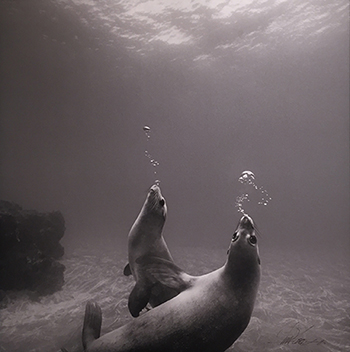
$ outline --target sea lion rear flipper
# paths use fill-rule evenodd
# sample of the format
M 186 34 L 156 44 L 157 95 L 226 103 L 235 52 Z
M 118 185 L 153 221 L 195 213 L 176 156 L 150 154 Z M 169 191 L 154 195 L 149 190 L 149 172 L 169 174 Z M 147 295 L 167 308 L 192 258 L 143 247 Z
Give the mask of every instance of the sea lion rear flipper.
M 126 276 L 128 276 L 132 275 L 132 274 L 131 270 L 130 265 L 128 262 L 124 268 L 123 274 Z
M 86 304 L 84 321 L 82 335 L 83 346 L 85 351 L 90 343 L 100 337 L 101 328 L 102 322 L 102 312 L 100 306 L 96 302 L 90 301 Z
M 165 286 L 175 290 L 179 293 L 191 286 L 193 282 L 194 278 L 184 272 L 184 271 L 171 261 L 163 258 L 158 257 L 142 256 L 135 261 L 142 269 L 145 273 L 149 280 L 154 284 L 158 282 Z
M 148 285 L 144 282 L 142 282 L 138 281 L 135 285 L 131 292 L 129 296 L 128 303 L 128 307 L 130 312 L 133 317 L 138 317 L 141 310 L 146 307 L 146 306 L 149 301 L 151 293 L 152 287 L 152 285 Z

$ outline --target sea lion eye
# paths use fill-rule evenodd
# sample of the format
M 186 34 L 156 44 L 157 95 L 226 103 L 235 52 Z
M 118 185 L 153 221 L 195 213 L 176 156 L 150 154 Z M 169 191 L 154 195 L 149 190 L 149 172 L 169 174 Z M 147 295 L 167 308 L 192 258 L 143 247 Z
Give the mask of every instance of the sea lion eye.
M 239 236 L 237 232 L 235 232 L 232 237 L 232 242 L 236 241 L 237 240 Z
M 164 206 L 165 202 L 164 198 L 163 200 L 162 198 L 159 202 L 160 206 Z
M 251 245 L 255 246 L 257 243 L 257 237 L 254 235 L 249 235 L 248 240 Z

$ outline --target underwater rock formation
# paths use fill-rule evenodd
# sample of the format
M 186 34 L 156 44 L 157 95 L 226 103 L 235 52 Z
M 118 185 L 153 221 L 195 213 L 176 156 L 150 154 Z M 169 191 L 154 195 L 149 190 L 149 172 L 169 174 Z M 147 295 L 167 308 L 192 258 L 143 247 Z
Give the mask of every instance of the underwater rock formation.
M 0 290 L 20 290 L 27 289 L 35 292 L 39 295 L 44 295 L 52 293 L 60 289 L 64 283 L 64 265 L 56 261 L 64 255 L 64 248 L 59 242 L 64 235 L 65 227 L 65 222 L 62 214 L 58 211 L 43 213 L 33 210 L 24 210 L 18 205 L 14 203 L 6 201 L 0 201 Z

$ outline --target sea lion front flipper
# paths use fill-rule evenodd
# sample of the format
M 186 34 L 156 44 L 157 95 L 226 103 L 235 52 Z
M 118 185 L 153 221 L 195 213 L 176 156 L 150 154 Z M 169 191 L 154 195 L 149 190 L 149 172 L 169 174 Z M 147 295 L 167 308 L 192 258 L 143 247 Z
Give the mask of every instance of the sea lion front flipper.
M 102 321 L 102 312 L 100 306 L 96 302 L 90 301 L 86 304 L 84 321 L 82 335 L 83 346 L 85 351 L 90 343 L 99 338 L 100 336 Z
M 148 284 L 147 283 L 138 281 L 136 283 L 129 296 L 128 303 L 128 307 L 130 312 L 133 317 L 138 317 L 142 309 L 146 307 L 146 306 L 149 301 L 151 295 L 152 285 Z
M 154 284 L 158 282 L 165 286 L 175 290 L 175 291 L 179 293 L 193 285 L 194 277 L 187 274 L 180 268 L 175 264 L 172 261 L 158 257 L 143 256 L 137 259 L 136 262 L 139 266 L 145 273 L 148 279 Z
M 132 275 L 131 268 L 130 269 L 130 265 L 128 262 L 124 268 L 123 273 L 125 276 L 129 276 Z

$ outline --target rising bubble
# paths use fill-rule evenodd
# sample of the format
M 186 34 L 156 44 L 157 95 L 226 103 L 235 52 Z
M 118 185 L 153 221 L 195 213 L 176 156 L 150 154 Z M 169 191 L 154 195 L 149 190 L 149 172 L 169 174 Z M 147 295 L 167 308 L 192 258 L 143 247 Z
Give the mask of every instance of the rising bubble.
M 270 200 L 272 200 L 265 188 L 256 184 L 255 178 L 255 174 L 251 171 L 243 171 L 238 180 L 241 184 L 248 185 L 250 190 L 251 188 L 254 193 L 258 193 L 259 200 L 257 204 L 267 206 Z M 245 202 L 250 202 L 249 193 L 245 193 L 236 197 L 235 205 L 238 209 L 237 210 L 243 214 L 247 214 L 246 213 L 243 206 Z
M 239 176 L 239 181 L 243 183 L 244 182 L 246 182 L 252 184 L 255 179 L 255 174 L 253 172 L 249 171 L 243 171 L 240 177 Z
M 143 127 L 143 131 L 144 131 L 147 138 L 147 142 L 150 138 L 150 127 L 146 125 Z
M 145 150 L 145 155 L 149 160 L 153 168 L 153 172 L 155 177 L 157 176 L 157 167 L 160 165 L 158 161 L 150 154 L 148 150 Z M 145 133 L 147 140 L 147 142 L 148 144 L 151 138 L 151 129 L 148 125 L 144 125 L 146 126 L 143 126 L 143 130 Z M 160 180 L 158 179 L 154 180 L 155 184 L 159 186 L 160 182 Z

